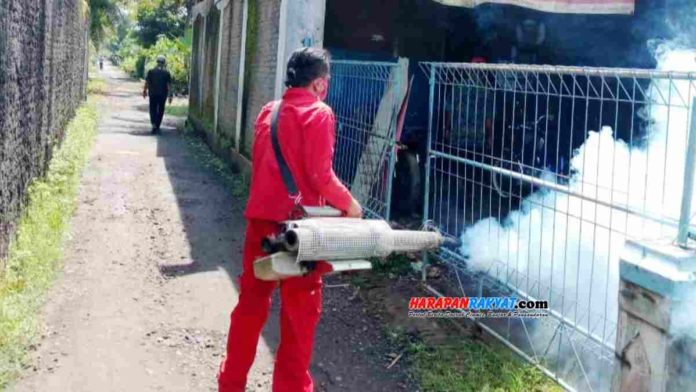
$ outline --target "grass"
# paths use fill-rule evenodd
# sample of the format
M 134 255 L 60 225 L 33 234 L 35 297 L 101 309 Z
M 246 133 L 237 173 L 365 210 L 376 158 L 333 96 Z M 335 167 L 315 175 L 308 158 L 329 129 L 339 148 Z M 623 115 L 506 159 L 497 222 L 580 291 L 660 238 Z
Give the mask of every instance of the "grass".
M 186 117 L 188 114 L 188 105 L 187 103 L 183 103 L 181 104 L 175 104 L 167 105 L 165 108 L 165 114 L 168 115 L 180 117 Z
M 533 365 L 523 361 L 506 348 L 496 342 L 488 343 L 462 332 L 461 327 L 455 327 L 456 321 L 448 319 L 434 319 L 438 326 L 433 330 L 428 328 L 424 331 L 399 321 L 387 322 L 385 334 L 394 346 L 400 347 L 409 362 L 410 369 L 422 391 L 433 392 L 562 392 L 563 388 L 547 377 Z M 390 284 L 389 280 L 414 274 L 413 260 L 403 255 L 393 255 L 383 260 L 373 260 L 373 268 L 369 273 L 357 274 L 351 277 L 351 284 L 365 290 Z
M 5 270 L 0 273 L 0 389 L 8 385 L 21 371 L 27 363 L 27 350 L 35 343 L 39 333 L 38 313 L 46 292 L 58 271 L 62 257 L 62 247 L 72 215 L 75 209 L 78 184 L 96 133 L 97 121 L 96 103 L 91 97 L 77 112 L 74 118 L 67 127 L 64 142 L 55 150 L 46 175 L 33 181 L 29 188 L 27 202 L 10 247 Z
M 469 337 L 458 337 L 454 333 L 442 342 L 427 342 L 419 337 L 406 334 L 397 329 L 387 330 L 387 336 L 395 345 L 403 347 L 411 365 L 411 369 L 422 390 L 428 392 L 563 392 L 562 388 L 529 363 L 524 362 L 505 348 L 496 344 L 490 345 L 478 340 L 474 340 Z M 438 320 L 439 322 L 447 324 L 448 320 Z
M 561 392 L 562 388 L 546 377 L 532 365 L 524 362 L 502 347 L 492 347 L 482 343 L 468 339 L 458 339 L 448 341 L 428 348 L 423 345 L 413 345 L 409 350 L 412 355 L 415 373 L 424 391 L 453 392 L 504 392 Z
M 90 77 L 88 81 L 87 90 L 88 94 L 103 94 L 106 89 L 106 83 L 104 79 L 100 77 Z

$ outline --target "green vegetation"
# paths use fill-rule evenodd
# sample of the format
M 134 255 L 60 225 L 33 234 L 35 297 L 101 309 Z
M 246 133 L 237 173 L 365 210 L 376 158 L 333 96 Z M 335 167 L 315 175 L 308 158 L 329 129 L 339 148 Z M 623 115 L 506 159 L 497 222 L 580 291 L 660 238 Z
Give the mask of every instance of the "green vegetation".
M 559 392 L 563 389 L 546 376 L 533 365 L 525 362 L 516 356 L 507 348 L 494 342 L 488 343 L 464 333 L 458 321 L 447 319 L 435 319 L 435 324 L 421 325 L 411 319 L 405 321 L 398 317 L 388 316 L 385 334 L 394 346 L 399 347 L 403 355 L 422 390 L 428 392 Z M 393 308 L 400 309 L 392 302 L 400 303 L 407 300 L 398 295 L 390 299 L 384 297 L 385 287 L 390 287 L 395 279 L 409 279 L 416 284 L 413 266 L 414 260 L 404 255 L 393 255 L 383 260 L 372 259 L 373 269 L 368 273 L 356 273 L 350 277 L 351 284 L 361 289 L 366 296 L 368 303 L 377 303 L 377 312 L 384 311 L 382 303 L 391 303 Z M 409 289 L 410 295 L 420 295 Z
M 248 196 L 249 184 L 249 178 L 241 173 L 234 173 L 228 165 L 214 154 L 207 145 L 196 133 L 192 128 L 186 126 L 183 130 L 188 146 L 197 163 L 201 165 L 207 171 L 214 172 L 231 192 L 233 196 L 240 199 L 239 205 L 245 205 Z
M 188 104 L 184 103 L 182 104 L 177 104 L 167 105 L 165 108 L 165 114 L 168 115 L 180 117 L 186 117 L 188 114 Z
M 156 44 L 149 48 L 142 51 L 141 55 L 145 55 L 144 72 L 157 66 L 155 61 L 158 55 L 164 55 L 167 60 L 167 68 L 170 72 L 172 76 L 173 82 L 172 81 L 174 91 L 182 92 L 188 89 L 188 81 L 189 65 L 191 50 L 191 30 L 185 36 L 178 39 L 173 39 L 166 37 L 161 37 L 157 40 Z
M 141 45 L 147 48 L 155 45 L 162 36 L 169 37 L 180 37 L 184 35 L 187 23 L 187 16 L 186 5 L 184 1 L 176 0 L 139 0 L 134 10 L 137 23 L 137 28 L 134 33 Z
M 87 90 L 88 94 L 94 94 L 98 95 L 104 93 L 106 89 L 106 83 L 104 79 L 99 77 L 91 77 L 88 81 Z
M 496 344 L 490 345 L 472 338 L 452 336 L 443 341 L 435 342 L 428 342 L 396 329 L 387 332 L 388 338 L 395 344 L 404 348 L 404 352 L 411 364 L 412 369 L 422 389 L 427 392 L 560 392 L 564 390 L 532 365 L 521 360 L 506 348 Z M 450 323 L 450 320 L 437 320 L 441 323 Z
M 122 1 L 114 0 L 87 0 L 89 13 L 90 33 L 91 41 L 95 48 L 98 54 L 100 46 L 111 31 L 114 25 L 118 24 L 123 17 L 119 6 Z
M 392 278 L 408 275 L 408 274 L 413 272 L 412 263 L 415 261 L 402 254 L 394 254 L 383 260 L 373 260 L 373 266 L 372 273 L 376 274 L 381 277 Z
M 417 344 L 410 347 L 416 375 L 424 391 L 453 392 L 475 392 L 490 391 L 502 392 L 563 391 L 560 387 L 545 376 L 531 364 L 525 363 L 515 357 L 504 347 L 491 347 L 485 344 L 467 339 L 459 339 L 450 341 L 428 348 L 421 344 Z
M 60 264 L 63 243 L 71 217 L 75 208 L 78 183 L 96 132 L 97 114 L 95 102 L 91 97 L 79 110 L 67 128 L 64 141 L 54 152 L 47 174 L 31 184 L 28 193 L 28 201 L 17 227 L 16 236 L 11 244 L 6 267 L 0 279 L 0 389 L 7 385 L 21 370 L 27 359 L 26 350 L 34 343 L 38 333 L 37 314 L 43 300 L 43 295 L 51 283 Z
M 188 15 L 185 0 L 145 0 L 136 2 L 129 3 L 127 16 L 119 22 L 109 43 L 109 49 L 112 53 L 111 59 L 120 65 L 122 69 L 134 77 L 143 78 L 148 70 L 155 66 L 155 60 L 158 55 L 164 55 L 167 60 L 167 66 L 173 77 L 173 88 L 176 93 L 187 93 L 189 66 L 192 43 L 192 29 L 186 29 Z

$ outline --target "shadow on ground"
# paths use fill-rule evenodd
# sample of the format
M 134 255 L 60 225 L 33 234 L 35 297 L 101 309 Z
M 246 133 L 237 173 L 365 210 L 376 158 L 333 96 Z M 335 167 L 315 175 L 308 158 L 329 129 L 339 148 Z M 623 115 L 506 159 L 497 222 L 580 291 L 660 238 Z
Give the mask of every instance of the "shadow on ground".
M 231 190 L 225 187 L 219 175 L 202 168 L 201 157 L 196 157 L 187 143 L 200 142 L 175 130 L 178 121 L 166 117 L 162 134 L 157 136 L 157 155 L 162 157 L 175 195 L 180 215 L 190 247 L 192 263 L 162 266 L 160 270 L 162 274 L 172 279 L 187 275 L 222 269 L 227 273 L 232 283 L 238 288 L 238 276 L 241 272 L 242 245 L 244 238 L 245 222 L 243 218 L 243 201 L 233 196 Z M 334 277 L 327 277 L 324 292 L 324 311 L 316 336 L 312 370 L 318 391 L 344 390 L 349 391 L 417 390 L 408 372 L 407 361 L 403 361 L 386 370 L 392 359 L 394 350 L 384 337 L 382 325 L 366 312 L 365 304 L 352 286 L 348 285 Z M 270 316 L 262 335 L 271 350 L 275 350 L 279 340 L 279 314 L 280 301 L 276 290 Z M 131 131 L 148 135 L 149 124 Z M 230 311 L 233 302 L 230 298 Z

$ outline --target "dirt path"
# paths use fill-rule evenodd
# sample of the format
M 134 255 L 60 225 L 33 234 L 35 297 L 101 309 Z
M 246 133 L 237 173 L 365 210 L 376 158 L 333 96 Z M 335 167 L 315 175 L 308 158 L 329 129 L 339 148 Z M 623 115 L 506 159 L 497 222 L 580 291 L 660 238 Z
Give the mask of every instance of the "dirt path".
M 104 71 L 108 88 L 100 106 L 101 119 L 98 136 L 82 181 L 77 212 L 73 220 L 71 237 L 67 245 L 63 273 L 49 294 L 43 315 L 45 331 L 42 341 L 33 354 L 35 364 L 13 388 L 20 391 L 216 391 L 215 374 L 224 349 L 229 312 L 237 300 L 236 277 L 239 271 L 244 225 L 241 203 L 233 198 L 213 174 L 204 171 L 188 149 L 185 137 L 174 131 L 176 120 L 166 118 L 162 135 L 150 136 L 146 102 L 140 96 L 141 86 L 111 66 Z M 387 370 L 390 351 L 375 320 L 365 315 L 364 305 L 349 287 L 335 286 L 325 289 L 325 312 L 318 332 L 313 368 L 318 390 L 372 391 L 395 390 L 415 390 L 401 362 Z M 259 345 L 257 359 L 250 377 L 249 390 L 268 391 L 278 333 L 277 320 L 278 300 Z

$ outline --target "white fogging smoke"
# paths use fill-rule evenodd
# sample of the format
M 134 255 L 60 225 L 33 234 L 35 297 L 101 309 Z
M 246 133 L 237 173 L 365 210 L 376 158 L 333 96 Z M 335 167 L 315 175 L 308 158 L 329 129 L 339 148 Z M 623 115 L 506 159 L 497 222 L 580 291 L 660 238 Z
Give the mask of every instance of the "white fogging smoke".
M 618 309 L 619 259 L 626 237 L 655 239 L 676 236 L 676 229 L 607 206 L 622 206 L 651 215 L 679 219 L 689 118 L 688 107 L 696 93 L 690 81 L 668 80 L 654 81 L 647 93 L 655 104 L 644 115 L 650 119 L 646 140 L 638 147 L 631 148 L 626 142 L 614 139 L 612 128 L 605 126 L 599 132 L 591 131 L 585 143 L 575 151 L 571 162 L 573 174 L 567 186 L 570 194 L 545 190 L 536 191 L 524 200 L 519 211 L 512 212 L 502 223 L 493 218 L 480 221 L 462 233 L 462 253 L 469 258 L 469 268 L 487 272 L 502 281 L 517 287 L 534 297 L 548 299 L 550 307 L 609 344 L 613 344 Z M 659 69 L 674 71 L 696 71 L 696 51 L 663 48 L 658 55 Z M 543 179 L 554 183 L 555 175 L 546 172 Z M 696 324 L 691 317 L 679 321 Z M 674 104 L 666 106 L 667 99 Z

